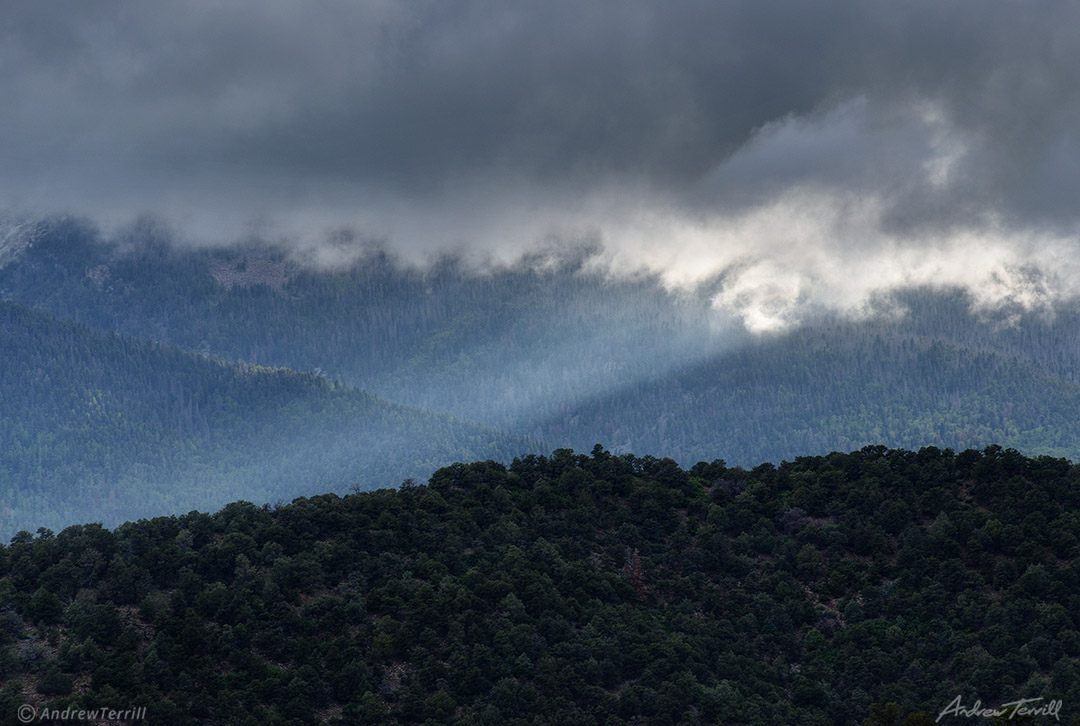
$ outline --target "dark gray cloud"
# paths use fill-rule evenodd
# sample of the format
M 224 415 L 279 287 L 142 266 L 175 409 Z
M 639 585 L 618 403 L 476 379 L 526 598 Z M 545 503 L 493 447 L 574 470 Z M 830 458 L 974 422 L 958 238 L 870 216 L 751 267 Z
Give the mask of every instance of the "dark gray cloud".
M 33 212 L 76 211 L 115 223 L 145 212 L 163 215 L 191 234 L 226 241 L 254 230 L 298 239 L 318 256 L 322 231 L 348 227 L 408 251 L 466 248 L 509 260 L 540 240 L 588 234 L 603 239 L 611 264 L 647 266 L 678 282 L 726 271 L 731 280 L 760 263 L 792 282 L 781 300 L 826 299 L 834 256 L 858 254 L 869 263 L 896 267 L 887 284 L 919 281 L 904 255 L 939 248 L 945 257 L 985 239 L 1004 267 L 1022 265 L 1067 248 L 1077 233 L 1080 172 L 1080 5 L 1065 1 L 937 0 L 615 1 L 372 0 L 367 2 L 248 0 L 154 4 L 115 0 L 27 3 L 4 0 L 0 13 L 0 204 Z M 866 290 L 845 299 L 853 306 L 865 299 Z M 733 282 L 726 301 L 741 299 Z

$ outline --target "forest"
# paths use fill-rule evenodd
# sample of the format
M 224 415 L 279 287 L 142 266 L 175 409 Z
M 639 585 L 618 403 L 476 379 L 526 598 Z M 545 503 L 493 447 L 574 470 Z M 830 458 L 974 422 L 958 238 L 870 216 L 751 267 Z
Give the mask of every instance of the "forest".
M 612 454 L 597 445 L 588 456 L 565 450 L 500 462 L 459 463 L 436 471 L 427 483 L 342 496 L 326 494 L 271 507 L 236 501 L 217 512 L 142 519 L 109 530 L 93 524 L 18 534 L 0 552 L 0 705 L 7 723 L 16 707 L 145 707 L 153 724 L 329 725 L 352 724 L 853 724 L 909 726 L 931 723 L 956 698 L 991 705 L 1028 697 L 1062 701 L 1061 720 L 1080 724 L 1080 539 L 1080 468 L 1058 458 L 1028 458 L 1011 449 L 909 451 L 874 447 L 746 469 L 715 461 L 684 469 L 670 459 Z
M 110 239 L 76 219 L 44 221 L 0 254 L 0 539 L 0 645 L 0 720 L 26 705 L 39 709 L 145 707 L 148 723 L 308 726 L 358 724 L 808 724 L 920 726 L 936 722 L 951 702 L 1001 704 L 1028 697 L 1062 705 L 1064 720 L 1080 724 L 1080 588 L 1076 411 L 1080 406 L 1080 312 L 1063 306 L 1050 316 L 1016 309 L 980 310 L 955 290 L 915 290 L 894 294 L 861 318 L 814 313 L 792 330 L 753 337 L 711 306 L 708 285 L 692 295 L 668 291 L 653 278 L 600 279 L 570 252 L 553 262 L 477 271 L 455 257 L 413 269 L 376 248 L 349 268 L 318 270 L 273 248 L 187 249 L 143 233 Z
M 588 250 L 563 250 L 563 255 L 480 272 L 449 256 L 424 268 L 410 267 L 377 247 L 350 266 L 319 270 L 277 248 L 255 245 L 227 250 L 190 249 L 145 231 L 110 237 L 73 218 L 44 221 L 26 236 L 32 241 L 0 269 L 0 297 L 102 330 L 155 341 L 231 361 L 313 372 L 396 403 L 441 412 L 538 444 L 536 451 L 565 447 L 586 450 L 599 441 L 612 451 L 672 457 L 684 466 L 719 457 L 744 466 L 872 445 L 913 448 L 931 445 L 959 450 L 998 444 L 1028 453 L 1080 459 L 1073 412 L 1080 403 L 1080 311 L 1061 304 L 1050 314 L 1017 309 L 975 310 L 971 299 L 956 291 L 923 289 L 893 293 L 854 318 L 815 312 L 789 331 L 753 336 L 712 305 L 709 284 L 692 294 L 666 291 L 658 280 L 646 277 L 611 279 L 588 271 Z M 471 450 L 456 459 L 485 455 Z
M 460 459 L 466 451 L 475 456 L 504 459 L 533 449 L 533 445 L 450 417 L 392 404 L 317 375 L 208 358 L 170 346 L 97 331 L 0 301 L 0 539 L 6 541 L 20 529 L 61 528 L 80 521 L 96 521 L 111 527 L 139 517 L 220 507 L 239 498 L 269 503 L 306 493 L 376 488 L 412 477 L 424 479 L 433 469 Z

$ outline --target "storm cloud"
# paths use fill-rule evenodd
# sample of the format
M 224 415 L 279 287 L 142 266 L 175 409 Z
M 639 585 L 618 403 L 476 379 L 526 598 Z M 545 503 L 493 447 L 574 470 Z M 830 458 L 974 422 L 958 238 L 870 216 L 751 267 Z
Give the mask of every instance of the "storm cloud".
M 277 0 L 151 4 L 120 1 L 26 3 L 4 0 L 0 12 L 0 201 L 13 214 L 79 213 L 114 227 L 146 213 L 165 219 L 183 237 L 219 244 L 257 236 L 284 242 L 315 263 L 334 264 L 376 240 L 412 260 L 458 250 L 490 264 L 510 263 L 542 247 L 584 241 L 598 243 L 594 266 L 607 271 L 655 271 L 672 288 L 714 283 L 716 305 L 736 311 L 753 330 L 783 327 L 813 305 L 859 312 L 880 292 L 908 285 L 954 285 L 971 289 L 980 305 L 1043 305 L 1080 292 L 1080 204 L 1080 6 L 1070 2 L 801 0 L 707 2 L 630 0 L 285 2 Z

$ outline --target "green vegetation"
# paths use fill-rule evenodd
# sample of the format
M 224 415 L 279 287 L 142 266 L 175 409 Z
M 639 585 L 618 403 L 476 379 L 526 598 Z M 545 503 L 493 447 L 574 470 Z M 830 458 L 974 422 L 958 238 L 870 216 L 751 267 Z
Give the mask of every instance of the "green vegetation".
M 472 451 L 475 456 L 507 459 L 528 446 L 476 425 L 395 405 L 312 374 L 212 360 L 168 346 L 102 333 L 0 301 L 0 532 L 6 539 L 21 528 L 57 527 L 80 521 L 99 521 L 110 525 L 153 514 L 217 507 L 240 498 L 264 502 L 315 492 L 372 488 L 423 475 Z
M 74 220 L 56 220 L 40 225 L 33 245 L 0 271 L 0 297 L 105 330 L 163 342 L 233 360 L 304 370 L 322 370 L 330 377 L 399 403 L 449 413 L 487 425 L 536 437 L 528 423 L 564 409 L 566 404 L 675 364 L 684 365 L 687 347 L 711 347 L 710 316 L 700 304 L 675 301 L 649 280 L 610 284 L 580 273 L 580 260 L 570 259 L 545 272 L 519 268 L 472 275 L 459 260 L 446 260 L 424 271 L 403 267 L 382 251 L 374 251 L 347 269 L 313 272 L 272 249 L 194 251 L 173 247 L 144 234 L 133 240 L 108 240 Z
M 710 307 L 708 289 L 686 297 L 665 294 L 653 279 L 609 281 L 588 274 L 573 255 L 542 271 L 525 266 L 471 275 L 460 261 L 446 260 L 425 270 L 404 268 L 376 251 L 347 269 L 315 272 L 271 249 L 184 251 L 141 231 L 130 239 L 103 239 L 97 232 L 68 219 L 40 224 L 30 244 L 0 270 L 0 296 L 105 330 L 158 341 L 236 361 L 316 371 L 394 402 L 453 414 L 517 437 L 583 449 L 600 440 L 613 451 L 670 456 L 684 465 L 716 456 L 720 444 L 728 461 L 745 466 L 873 444 L 910 448 L 932 445 L 960 450 L 998 444 L 1026 452 L 1080 459 L 1080 433 L 1074 412 L 1080 409 L 1080 312 L 1062 303 L 1051 317 L 1014 309 L 974 315 L 968 298 L 945 291 L 919 290 L 878 302 L 881 309 L 904 308 L 905 315 L 878 314 L 852 323 L 821 316 L 788 333 L 752 339 Z M 451 459 L 486 455 L 472 448 Z
M 217 513 L 139 520 L 108 531 L 94 525 L 18 534 L 0 553 L 0 704 L 8 722 L 18 704 L 145 707 L 153 724 L 839 724 L 926 724 L 956 698 L 991 705 L 1024 696 L 1063 700 L 1065 722 L 1080 708 L 1080 469 L 1061 459 L 1025 457 L 1009 449 L 892 451 L 881 446 L 747 469 L 702 463 L 685 472 L 670 459 L 612 455 L 597 446 L 589 457 L 564 450 L 515 460 L 509 467 L 490 461 L 441 468 L 427 484 L 341 497 L 330 494 L 271 508 L 236 502 Z
M 925 310 L 899 325 L 849 323 L 810 327 L 791 335 L 762 340 L 676 373 L 644 381 L 579 405 L 570 414 L 551 418 L 538 428 L 551 440 L 585 448 L 595 441 L 632 442 L 635 449 L 666 454 L 684 463 L 712 457 L 720 440 L 738 463 L 791 458 L 793 452 L 812 453 L 849 450 L 881 443 L 910 449 L 928 445 L 961 449 L 998 444 L 1034 454 L 1080 459 L 1080 435 L 1076 413 L 1080 408 L 1080 381 L 1076 376 L 1076 354 L 1066 350 L 1073 345 L 1059 340 L 1042 351 L 1030 340 L 1019 343 L 1020 331 L 1002 330 L 986 341 L 966 339 L 969 334 L 927 334 L 933 326 Z M 1029 328 L 1047 335 L 1064 333 L 1033 320 Z M 963 312 L 948 306 L 934 317 L 963 317 Z
M 1080 708 L 1080 470 L 1061 457 L 1080 458 L 1080 314 L 1062 307 L 1052 319 L 1012 310 L 983 321 L 957 295 L 923 291 L 894 299 L 908 314 L 847 322 L 821 317 L 790 333 L 753 340 L 732 331 L 701 296 L 676 299 L 646 280 L 601 283 L 572 258 L 543 271 L 525 266 L 473 276 L 452 259 L 419 272 L 374 253 L 346 271 L 313 272 L 270 250 L 182 251 L 142 233 L 110 241 L 72 220 L 53 220 L 3 252 L 0 301 L 0 537 L 0 645 L 0 722 L 12 721 L 18 705 L 143 708 L 153 724 L 777 724 L 924 726 L 957 698 L 992 706 L 1026 696 L 1062 700 L 1066 721 Z M 537 448 L 524 439 L 594 447 L 592 455 L 515 456 Z M 855 450 L 751 468 L 690 462 L 723 454 L 740 466 L 832 450 Z M 495 428 L 387 402 L 354 385 L 402 403 L 450 412 Z M 141 518 L 215 507 L 239 499 L 215 514 Z

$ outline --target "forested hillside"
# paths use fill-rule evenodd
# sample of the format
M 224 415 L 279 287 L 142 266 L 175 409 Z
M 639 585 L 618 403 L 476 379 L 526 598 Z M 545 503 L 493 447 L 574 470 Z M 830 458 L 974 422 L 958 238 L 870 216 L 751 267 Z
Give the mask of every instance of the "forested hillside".
M 612 455 L 597 447 L 589 457 L 563 450 L 501 463 L 456 464 L 436 472 L 427 485 L 340 497 L 330 493 L 270 509 L 237 502 L 212 515 L 195 513 L 128 523 L 110 532 L 93 525 L 18 537 L 0 552 L 0 706 L 7 721 L 18 706 L 145 706 L 153 724 L 599 724 L 930 724 L 959 695 L 964 706 L 993 706 L 1024 697 L 1063 702 L 1060 723 L 1074 723 L 1080 707 L 1080 469 L 1061 459 L 1026 458 L 1014 451 L 889 450 L 881 447 L 746 469 L 701 463 L 686 472 L 669 459 Z
M 839 323 L 807 327 L 792 335 L 758 341 L 668 376 L 653 378 L 581 403 L 568 413 L 549 419 L 537 428 L 550 439 L 583 448 L 598 440 L 655 453 L 665 453 L 685 463 L 715 456 L 717 441 L 730 448 L 737 463 L 792 458 L 792 452 L 844 451 L 879 442 L 914 448 L 926 445 L 955 448 L 982 447 L 995 443 L 1035 454 L 1080 458 L 1080 382 L 1077 377 L 1076 337 L 1067 336 L 1071 327 L 1059 321 L 1059 328 L 1032 322 L 1029 328 L 1060 337 L 1039 353 L 1038 340 L 1017 344 L 1018 330 L 985 331 L 980 341 L 977 329 L 947 334 L 934 330 L 932 320 L 920 327 L 916 318 L 900 325 Z
M 710 306 L 707 287 L 693 295 L 667 294 L 651 279 L 608 281 L 584 271 L 588 250 L 539 264 L 475 274 L 451 258 L 424 270 L 405 268 L 376 251 L 347 268 L 319 272 L 267 247 L 218 251 L 180 250 L 144 231 L 112 240 L 73 220 L 53 220 L 22 234 L 23 249 L 13 244 L 0 273 L 0 295 L 91 325 L 236 360 L 317 371 L 395 402 L 442 411 L 548 445 L 587 448 L 600 441 L 613 450 L 670 456 L 685 465 L 723 453 L 731 462 L 744 464 L 871 445 L 978 448 L 997 443 L 1033 454 L 1080 457 L 1080 327 L 1078 310 L 1061 304 L 1052 315 L 1015 309 L 972 312 L 970 299 L 953 291 L 920 289 L 878 300 L 877 313 L 852 321 L 826 315 L 809 315 L 801 326 L 783 333 L 752 337 Z
M 558 258 L 547 270 L 525 266 L 474 275 L 462 261 L 449 258 L 424 270 L 405 268 L 386 253 L 374 250 L 351 266 L 327 271 L 315 271 L 268 247 L 219 251 L 184 250 L 157 240 L 149 232 L 130 239 L 108 239 L 74 220 L 53 220 L 25 233 L 35 242 L 0 271 L 0 296 L 97 327 L 237 360 L 323 372 L 329 376 L 399 403 L 448 412 L 498 428 L 518 430 L 587 396 L 697 360 L 739 336 L 701 299 L 670 297 L 651 280 L 612 282 L 581 273 L 582 252 Z
M 0 539 L 8 540 L 18 529 L 57 528 L 77 521 L 101 521 L 109 525 L 151 514 L 220 506 L 239 497 L 262 503 L 307 493 L 397 485 L 406 477 L 421 477 L 469 450 L 482 457 L 508 458 L 531 447 L 480 427 L 392 404 L 312 374 L 211 360 L 170 346 L 101 333 L 0 301 Z

